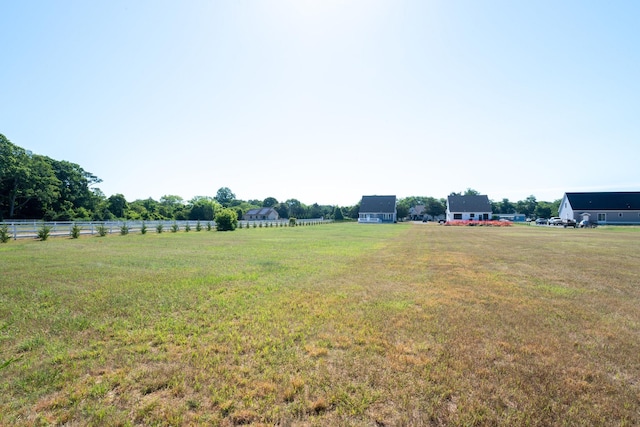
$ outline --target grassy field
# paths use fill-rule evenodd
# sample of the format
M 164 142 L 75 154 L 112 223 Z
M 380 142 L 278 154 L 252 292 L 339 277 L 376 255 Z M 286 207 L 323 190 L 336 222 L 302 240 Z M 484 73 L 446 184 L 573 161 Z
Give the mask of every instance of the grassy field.
M 380 226 L 351 224 L 336 224 L 307 227 L 244 229 L 228 233 L 190 232 L 9 242 L 0 246 L 0 425 L 335 425 L 350 426 L 493 425 L 640 425 L 640 233 L 631 228 L 557 229 L 546 227 L 448 227 L 422 223 Z

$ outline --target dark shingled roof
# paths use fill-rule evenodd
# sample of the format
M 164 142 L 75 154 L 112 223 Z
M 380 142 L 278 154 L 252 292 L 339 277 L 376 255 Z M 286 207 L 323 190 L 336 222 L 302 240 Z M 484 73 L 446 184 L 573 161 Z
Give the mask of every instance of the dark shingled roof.
M 565 193 L 571 205 L 574 210 L 614 210 L 618 211 L 625 210 L 640 210 L 640 192 L 578 192 L 574 193 Z
M 247 211 L 246 215 L 267 215 L 274 209 L 272 208 L 259 208 L 257 209 L 251 209 Z
M 359 212 L 362 213 L 396 213 L 396 196 L 394 195 L 392 196 L 363 196 L 361 202 Z
M 493 212 L 487 195 L 449 195 L 448 200 L 449 212 Z

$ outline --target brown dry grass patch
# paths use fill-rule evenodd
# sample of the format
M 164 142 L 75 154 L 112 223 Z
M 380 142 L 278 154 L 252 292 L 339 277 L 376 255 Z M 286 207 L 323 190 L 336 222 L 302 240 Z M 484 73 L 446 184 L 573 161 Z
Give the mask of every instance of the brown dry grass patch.
M 638 232 L 620 229 L 572 230 L 525 227 L 495 228 L 403 224 L 381 227 L 347 224 L 328 229 L 254 230 L 219 237 L 205 245 L 198 234 L 155 236 L 143 254 L 128 253 L 127 239 L 80 240 L 81 251 L 64 259 L 62 242 L 53 242 L 57 252 L 38 253 L 43 246 L 18 247 L 32 258 L 3 253 L 15 280 L 0 279 L 1 316 L 8 325 L 0 333 L 0 362 L 16 355 L 17 359 L 0 372 L 0 425 L 387 425 L 640 425 L 640 281 Z M 27 259 L 49 265 L 50 281 L 31 284 L 36 278 L 16 266 Z M 80 254 L 88 251 L 115 270 L 112 277 L 96 272 L 93 260 L 83 260 Z M 104 254 L 112 243 L 117 250 Z M 266 250 L 277 244 L 279 253 Z

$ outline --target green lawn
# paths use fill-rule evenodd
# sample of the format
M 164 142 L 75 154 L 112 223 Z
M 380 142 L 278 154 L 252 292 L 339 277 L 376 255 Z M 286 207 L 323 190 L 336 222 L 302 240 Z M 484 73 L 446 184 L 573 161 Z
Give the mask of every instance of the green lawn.
M 232 232 L 189 232 L 9 242 L 0 246 L 0 425 L 337 425 L 640 425 L 640 235 L 633 228 L 559 229 L 544 227 L 449 227 L 430 224 L 362 225 L 349 223 L 301 227 L 243 229 Z

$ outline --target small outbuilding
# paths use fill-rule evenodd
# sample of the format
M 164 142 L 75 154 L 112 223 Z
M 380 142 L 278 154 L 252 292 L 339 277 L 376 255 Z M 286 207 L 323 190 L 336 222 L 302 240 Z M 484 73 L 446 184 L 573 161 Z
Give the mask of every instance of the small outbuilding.
M 509 214 L 493 214 L 493 218 L 495 219 L 496 217 L 501 220 L 505 220 L 513 222 L 525 222 L 526 220 L 526 216 L 525 214 L 517 213 L 511 213 Z

